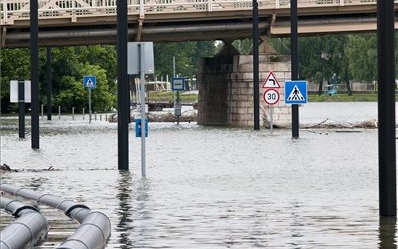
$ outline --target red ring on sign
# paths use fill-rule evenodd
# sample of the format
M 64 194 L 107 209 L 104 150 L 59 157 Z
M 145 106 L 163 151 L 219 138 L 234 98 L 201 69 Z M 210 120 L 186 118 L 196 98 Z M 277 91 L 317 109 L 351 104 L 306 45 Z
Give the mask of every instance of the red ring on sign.
M 263 95 L 263 99 L 266 103 L 270 105 L 274 105 L 277 104 L 280 98 L 280 96 L 279 92 L 275 89 L 270 88 L 265 91 Z M 266 94 L 273 92 L 276 94 L 276 98 L 275 99 L 271 99 L 271 102 L 269 99 L 268 100 Z

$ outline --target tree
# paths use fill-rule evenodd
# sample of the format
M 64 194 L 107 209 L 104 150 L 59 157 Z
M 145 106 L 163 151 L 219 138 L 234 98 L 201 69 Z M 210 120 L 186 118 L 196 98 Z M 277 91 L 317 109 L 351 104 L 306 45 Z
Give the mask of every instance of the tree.
M 377 52 L 376 35 L 371 33 L 366 34 L 352 34 L 348 35 L 348 40 L 347 45 L 345 50 L 348 59 L 349 69 L 352 75 L 355 80 L 370 82 L 377 79 Z
M 17 106 L 15 103 L 14 105 L 10 103 L 10 80 L 26 80 L 30 79 L 30 55 L 28 49 L 1 49 L 0 64 L 1 79 L 0 83 L 1 101 L 1 112 L 3 113 L 17 110 Z
M 175 59 L 175 72 L 177 75 L 190 77 L 198 74 L 200 60 L 202 57 L 213 56 L 215 49 L 214 43 L 211 41 L 206 42 L 180 42 L 160 43 L 154 44 L 155 72 L 158 78 L 166 75 L 173 76 L 173 56 Z

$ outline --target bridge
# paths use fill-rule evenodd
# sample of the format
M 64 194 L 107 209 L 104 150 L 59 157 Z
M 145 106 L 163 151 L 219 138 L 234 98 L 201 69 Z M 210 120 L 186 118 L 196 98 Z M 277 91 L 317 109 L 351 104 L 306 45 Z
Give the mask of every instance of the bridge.
M 128 35 L 130 41 L 148 41 L 159 42 L 163 41 L 216 40 L 232 41 L 236 39 L 252 37 L 252 0 L 128 0 Z M 40 0 L 39 5 L 39 46 L 61 46 L 91 44 L 115 44 L 117 35 L 116 4 L 116 0 Z M 376 20 L 377 4 L 376 0 L 298 0 L 298 30 L 299 34 L 370 31 L 376 30 Z M 1 47 L 29 47 L 29 23 L 30 0 L 1 0 L 0 6 L 1 18 Z M 258 0 L 259 22 L 259 28 L 260 36 L 284 36 L 290 34 L 290 0 Z M 397 9 L 398 0 L 394 0 L 394 4 Z M 398 27 L 397 20 L 394 25 Z

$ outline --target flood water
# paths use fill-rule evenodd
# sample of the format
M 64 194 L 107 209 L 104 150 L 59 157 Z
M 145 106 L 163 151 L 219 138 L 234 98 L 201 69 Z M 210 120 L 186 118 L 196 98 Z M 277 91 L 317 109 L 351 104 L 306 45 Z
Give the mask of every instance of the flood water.
M 3 126 L 1 140 L 1 162 L 21 171 L 1 175 L 1 182 L 29 188 L 84 203 L 92 209 L 101 211 L 108 215 L 112 223 L 112 234 L 106 248 L 323 248 L 396 248 L 395 220 L 380 219 L 378 207 L 378 150 L 377 129 L 336 130 L 332 129 L 300 129 L 300 139 L 292 139 L 290 129 L 259 130 L 199 126 L 195 123 L 150 123 L 149 136 L 146 140 L 147 178 L 141 178 L 141 146 L 132 129 L 129 135 L 130 172 L 117 171 L 117 124 L 111 124 L 104 121 L 93 121 L 90 125 L 87 120 L 53 117 L 53 121 L 41 120 L 40 150 L 32 150 L 29 132 L 26 139 L 19 139 L 17 130 L 7 125 Z M 300 109 L 300 123 L 304 125 L 321 122 L 325 119 L 348 123 L 377 119 L 377 103 L 310 103 Z M 52 166 L 55 171 L 41 171 Z

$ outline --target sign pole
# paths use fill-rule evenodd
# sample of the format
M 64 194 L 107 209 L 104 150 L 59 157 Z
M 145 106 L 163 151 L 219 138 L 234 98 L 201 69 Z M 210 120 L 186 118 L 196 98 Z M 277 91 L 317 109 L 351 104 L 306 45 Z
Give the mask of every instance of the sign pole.
M 19 118 L 19 138 L 25 138 L 25 93 L 24 89 L 25 87 L 24 80 L 19 80 L 18 83 L 18 100 Z
M 297 5 L 297 0 L 291 0 L 291 56 L 291 72 L 292 80 L 298 80 L 298 31 L 297 24 L 298 20 Z M 299 138 L 299 105 L 295 104 L 292 104 L 292 138 Z
M 272 135 L 273 132 L 273 106 L 270 106 L 270 131 Z
M 145 73 L 144 69 L 145 63 L 145 50 L 144 48 L 145 44 L 140 42 L 139 47 L 140 69 L 140 77 L 141 85 L 140 89 L 141 117 L 141 171 L 142 177 L 146 177 L 146 172 L 145 141 L 146 130 L 145 123 L 146 119 L 145 112 Z
M 91 123 L 92 117 L 91 102 L 91 88 L 88 89 L 89 99 L 89 123 Z

